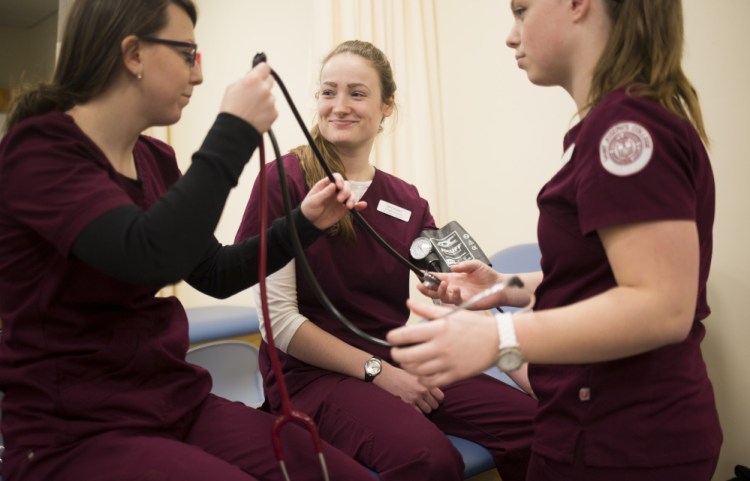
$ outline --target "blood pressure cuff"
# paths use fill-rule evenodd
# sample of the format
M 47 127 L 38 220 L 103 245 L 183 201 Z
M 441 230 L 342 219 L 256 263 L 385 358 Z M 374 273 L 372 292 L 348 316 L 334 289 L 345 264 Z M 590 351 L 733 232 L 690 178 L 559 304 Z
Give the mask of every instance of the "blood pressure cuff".
M 418 238 L 413 241 L 411 248 L 411 256 L 416 262 L 417 266 L 428 271 L 449 272 L 450 267 L 464 261 L 477 259 L 486 264 L 491 265 L 490 261 L 470 234 L 456 221 L 451 221 L 442 228 L 435 230 L 423 230 Z

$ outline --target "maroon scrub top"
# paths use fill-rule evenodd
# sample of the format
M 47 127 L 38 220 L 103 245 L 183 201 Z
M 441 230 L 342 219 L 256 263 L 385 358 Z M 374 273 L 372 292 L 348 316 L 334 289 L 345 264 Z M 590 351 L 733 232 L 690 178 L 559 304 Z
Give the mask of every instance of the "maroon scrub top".
M 564 140 L 565 164 L 538 194 L 539 219 L 538 232 L 544 277 L 537 291 L 537 309 L 565 306 L 596 295 L 617 286 L 597 230 L 637 222 L 682 219 L 696 222 L 700 245 L 699 290 L 694 324 L 685 341 L 624 359 L 585 365 L 531 365 L 528 372 L 539 401 L 533 449 L 543 455 L 562 462 L 572 462 L 576 443 L 581 442 L 585 463 L 592 466 L 629 467 L 661 466 L 705 459 L 718 455 L 722 439 L 713 393 L 699 346 L 706 330 L 701 322 L 710 312 L 706 299 L 706 285 L 711 261 L 715 195 L 711 166 L 702 141 L 692 126 L 651 100 L 630 96 L 623 90 L 614 91 L 590 111 L 588 116 L 568 132 Z
M 391 256 L 355 221 L 356 241 L 347 241 L 341 236 L 325 236 L 305 250 L 306 257 L 323 290 L 339 311 L 363 331 L 383 339 L 388 331 L 405 323 L 410 314 L 405 304 L 409 291 L 410 271 Z M 423 229 L 434 229 L 435 225 L 427 201 L 420 196 L 415 186 L 377 169 L 373 180 L 361 200 L 367 201 L 368 207 L 360 212 L 366 221 L 392 246 L 403 256 L 408 258 L 410 245 Z M 319 302 L 310 287 L 298 263 L 296 273 L 298 306 L 300 313 L 320 327 L 345 342 L 386 359 L 390 359 L 390 350 L 361 339 L 338 322 Z M 290 394 L 294 394 L 319 377 L 327 375 L 329 371 L 309 365 L 279 351 Z M 299 159 L 290 154 L 283 158 L 292 206 L 298 206 L 308 191 Z M 253 190 L 237 236 L 237 240 L 256 235 L 258 230 L 258 215 L 257 206 L 259 191 L 256 184 Z M 264 343 L 261 348 L 261 362 L 268 396 L 272 406 L 277 407 L 278 397 L 276 382 Z M 269 188 L 269 214 L 271 218 L 284 215 L 280 189 Z M 408 222 L 378 210 L 381 201 L 386 201 L 411 213 Z M 277 167 L 275 161 L 267 166 L 269 187 L 279 185 Z M 390 280 L 387 284 L 382 283 L 383 278 Z M 377 295 L 373 295 L 373 288 L 377 288 Z M 372 279 L 379 279 L 373 285 Z
M 135 286 L 112 278 L 71 257 L 70 248 L 79 233 L 91 220 L 116 207 L 133 203 L 145 209 L 154 203 L 180 175 L 172 149 L 162 142 L 141 135 L 134 150 L 139 184 L 116 173 L 100 150 L 65 113 L 55 112 L 27 119 L 9 132 L 0 145 L 0 293 L 0 317 L 4 323 L 0 350 L 0 386 L 4 391 L 2 429 L 8 448 L 59 445 L 116 428 L 155 429 L 176 425 L 205 399 L 210 389 L 210 378 L 204 370 L 187 364 L 183 358 L 188 347 L 187 321 L 184 310 L 176 298 L 155 298 L 156 287 Z

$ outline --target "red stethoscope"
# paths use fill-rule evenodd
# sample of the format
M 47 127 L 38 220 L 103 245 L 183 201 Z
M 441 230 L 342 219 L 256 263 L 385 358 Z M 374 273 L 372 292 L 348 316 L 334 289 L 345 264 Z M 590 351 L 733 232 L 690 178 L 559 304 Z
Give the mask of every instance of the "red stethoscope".
M 312 419 L 304 413 L 293 409 L 281 368 L 271 328 L 266 289 L 267 236 L 262 234 L 266 231 L 268 222 L 267 201 L 267 182 L 265 170 L 265 151 L 261 142 L 260 147 L 260 171 L 259 175 L 260 197 L 260 231 L 259 282 L 263 319 L 271 364 L 278 383 L 282 409 L 281 415 L 277 418 L 272 431 L 272 443 L 276 459 L 280 466 L 285 480 L 290 481 L 289 475 L 283 455 L 283 450 L 281 442 L 281 431 L 288 424 L 297 424 L 307 429 L 310 434 L 314 448 L 318 456 L 324 481 L 330 480 L 317 427 Z

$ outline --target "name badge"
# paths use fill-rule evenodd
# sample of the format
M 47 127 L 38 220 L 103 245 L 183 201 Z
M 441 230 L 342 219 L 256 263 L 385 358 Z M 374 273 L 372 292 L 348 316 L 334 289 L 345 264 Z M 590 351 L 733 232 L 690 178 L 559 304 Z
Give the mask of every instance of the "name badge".
M 411 211 L 395 205 L 383 200 L 380 200 L 377 209 L 378 211 L 396 218 L 401 220 L 405 222 L 409 222 L 411 215 Z

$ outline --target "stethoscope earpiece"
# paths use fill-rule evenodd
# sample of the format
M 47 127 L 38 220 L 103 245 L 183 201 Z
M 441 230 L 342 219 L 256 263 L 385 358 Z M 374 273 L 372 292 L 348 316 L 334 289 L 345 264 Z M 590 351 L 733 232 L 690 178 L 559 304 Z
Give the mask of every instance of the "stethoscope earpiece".
M 254 67 L 258 65 L 258 64 L 262 62 L 266 62 L 267 60 L 266 54 L 263 52 L 258 52 L 254 57 L 252 62 L 252 66 Z

